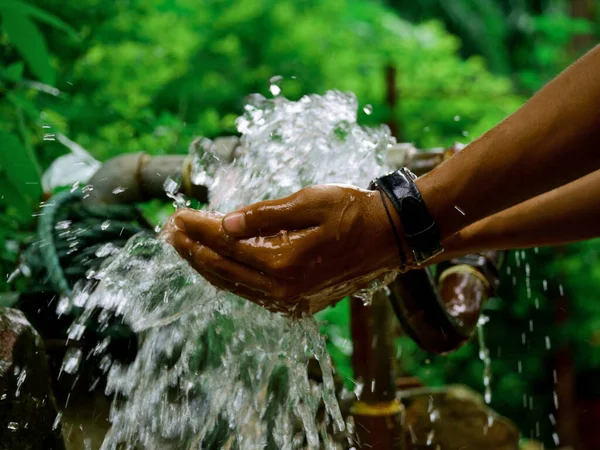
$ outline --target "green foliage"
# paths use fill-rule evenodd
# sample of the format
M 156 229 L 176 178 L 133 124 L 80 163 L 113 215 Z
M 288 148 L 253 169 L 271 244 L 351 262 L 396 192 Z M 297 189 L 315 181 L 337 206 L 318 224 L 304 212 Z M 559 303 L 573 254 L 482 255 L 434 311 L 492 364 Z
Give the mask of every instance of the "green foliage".
M 594 35 L 600 36 L 600 21 L 591 15 L 593 8 L 589 8 L 589 17 L 584 18 L 571 16 L 572 1 L 568 0 L 541 1 L 537 0 L 515 0 L 508 2 L 492 0 L 423 0 L 416 2 L 405 2 L 397 0 L 388 0 L 389 4 L 399 11 L 401 15 L 414 21 L 420 21 L 434 18 L 442 21 L 452 33 L 460 37 L 463 42 L 462 55 L 483 55 L 493 72 L 511 76 L 520 88 L 529 94 L 540 88 L 595 41 Z M 576 44 L 575 40 L 581 37 L 586 38 L 584 45 Z
M 0 28 L 5 36 L 0 41 L 3 56 L 0 62 L 0 116 L 4 120 L 0 121 L 0 187 L 0 261 L 1 273 L 9 273 L 15 265 L 20 244 L 32 235 L 27 228 L 31 225 L 32 214 L 42 197 L 41 172 L 26 117 L 37 119 L 41 115 L 38 107 L 27 98 L 31 93 L 27 85 L 25 67 L 42 82 L 53 84 L 56 77 L 44 37 L 37 27 L 35 20 L 45 23 L 73 36 L 75 32 L 59 19 L 43 10 L 24 2 L 12 0 L 4 0 L 0 6 Z M 0 291 L 6 290 L 6 277 L 1 277 L 0 282 Z
M 522 101 L 512 95 L 510 81 L 490 74 L 479 57 L 464 61 L 458 56 L 459 42 L 436 23 L 414 25 L 404 21 L 391 11 L 367 1 L 273 1 L 247 2 L 242 0 L 209 2 L 199 9 L 195 1 L 168 2 L 157 0 L 149 3 L 118 4 L 105 12 L 106 16 L 90 30 L 78 56 L 63 61 L 59 87 L 68 97 L 68 101 L 51 103 L 58 130 L 66 133 L 100 159 L 106 159 L 117 152 L 146 151 L 153 154 L 183 152 L 194 135 L 216 136 L 235 132 L 234 118 L 240 114 L 245 96 L 253 92 L 268 93 L 268 79 L 276 74 L 284 77 L 283 94 L 294 99 L 303 94 L 337 89 L 355 91 L 362 104 L 373 104 L 374 114 L 360 117 L 369 125 L 397 119 L 401 124 L 402 138 L 426 146 L 451 144 L 458 140 L 467 142 L 513 111 Z M 401 100 L 395 112 L 385 105 L 385 66 L 396 65 Z M 90 13 L 84 2 L 65 11 L 67 22 L 80 21 Z M 51 11 L 63 12 L 62 1 L 43 2 Z

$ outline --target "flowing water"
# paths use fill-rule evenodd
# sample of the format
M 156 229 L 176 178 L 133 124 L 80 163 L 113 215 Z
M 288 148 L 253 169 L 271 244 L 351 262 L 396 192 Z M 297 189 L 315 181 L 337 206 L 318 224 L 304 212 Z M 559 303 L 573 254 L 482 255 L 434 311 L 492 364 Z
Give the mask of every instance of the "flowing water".
M 70 330 L 70 339 L 80 339 L 91 322 L 100 329 L 111 326 L 115 316 L 130 326 L 138 338 L 138 354 L 131 364 L 123 365 L 105 355 L 100 365 L 108 374 L 107 391 L 115 396 L 111 412 L 112 427 L 103 444 L 103 449 L 128 448 L 169 449 L 229 448 L 248 449 L 336 448 L 331 434 L 343 430 L 344 424 L 336 399 L 331 362 L 315 319 L 309 316 L 296 320 L 268 312 L 260 307 L 211 286 L 180 259 L 170 246 L 155 237 L 136 236 L 97 273 L 90 275 L 95 283 L 76 290 L 71 302 L 84 310 Z M 210 203 L 207 209 L 224 213 L 246 204 L 288 195 L 306 186 L 319 183 L 342 183 L 366 187 L 369 181 L 386 170 L 383 158 L 393 139 L 386 127 L 368 129 L 357 125 L 357 101 L 353 95 L 332 91 L 322 96 L 312 95 L 292 102 L 280 96 L 270 99 L 258 95 L 251 98 L 237 124 L 241 137 L 241 155 L 231 164 L 221 164 L 210 140 L 205 140 L 195 149 L 192 174 L 193 182 L 209 187 Z M 322 382 L 316 383 L 309 376 L 308 361 L 316 358 L 322 371 Z M 64 369 L 73 372 L 82 355 L 72 355 L 65 360 Z M 108 341 L 102 341 L 94 351 L 99 355 L 104 354 Z M 176 206 L 186 205 L 186 200 L 176 196 Z

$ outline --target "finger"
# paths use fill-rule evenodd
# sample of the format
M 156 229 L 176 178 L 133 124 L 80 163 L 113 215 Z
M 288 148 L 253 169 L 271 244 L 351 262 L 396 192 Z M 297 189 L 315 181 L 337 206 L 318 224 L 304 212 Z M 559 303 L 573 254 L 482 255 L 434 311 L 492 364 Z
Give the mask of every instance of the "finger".
M 173 234 L 173 242 L 175 247 L 186 260 L 190 263 L 192 267 L 202 275 L 209 274 L 213 274 L 226 281 L 233 286 L 242 286 L 261 293 L 263 297 L 266 295 L 274 297 L 281 297 L 283 294 L 283 287 L 280 281 L 271 279 L 253 268 L 244 265 L 234 260 L 229 259 L 219 254 L 210 248 L 192 240 L 183 233 L 179 232 Z
M 311 261 L 305 260 L 305 256 L 310 254 L 310 249 L 321 247 L 322 234 L 319 228 L 311 228 L 294 232 L 284 232 L 272 237 L 260 237 L 245 239 L 234 239 L 225 234 L 221 226 L 221 219 L 199 212 L 183 211 L 178 216 L 177 220 L 182 222 L 179 228 L 185 228 L 184 233 L 193 240 L 210 248 L 221 255 L 237 261 L 260 271 L 276 275 L 280 278 L 292 278 L 298 275 L 298 270 Z
M 302 307 L 301 303 L 287 294 L 291 290 L 277 280 L 272 280 L 260 273 L 222 257 L 210 249 L 190 240 L 181 233 L 176 233 L 173 238 L 173 242 L 177 249 L 185 249 L 182 255 L 190 264 L 197 271 L 212 284 L 221 289 L 226 290 L 251 301 L 272 311 L 293 315 L 301 314 L 308 311 L 308 303 Z
M 261 202 L 240 209 L 227 215 L 223 219 L 223 227 L 226 233 L 236 238 L 262 236 L 272 236 L 283 230 L 291 231 L 309 228 L 320 224 L 325 211 L 318 195 L 318 189 L 306 190 L 306 189 L 282 199 Z
M 291 316 L 300 317 L 309 311 L 308 303 L 296 301 L 294 302 L 280 302 L 242 285 L 231 284 L 228 280 L 224 280 L 214 274 L 207 272 L 203 277 L 210 283 L 219 289 L 228 291 L 240 297 L 250 301 L 275 313 L 280 313 Z

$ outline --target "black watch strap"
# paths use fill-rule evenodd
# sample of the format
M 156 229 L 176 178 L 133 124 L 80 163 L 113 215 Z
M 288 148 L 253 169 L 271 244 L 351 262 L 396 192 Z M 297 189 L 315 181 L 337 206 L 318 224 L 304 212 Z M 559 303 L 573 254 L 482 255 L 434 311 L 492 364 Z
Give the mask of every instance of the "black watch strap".
M 405 239 L 408 246 L 414 254 L 417 264 L 421 264 L 436 255 L 442 252 L 443 248 L 440 241 L 440 231 L 435 221 L 431 216 L 414 181 L 416 177 L 405 167 L 372 181 L 370 188 L 377 188 L 384 192 L 390 200 L 399 217 L 402 224 Z

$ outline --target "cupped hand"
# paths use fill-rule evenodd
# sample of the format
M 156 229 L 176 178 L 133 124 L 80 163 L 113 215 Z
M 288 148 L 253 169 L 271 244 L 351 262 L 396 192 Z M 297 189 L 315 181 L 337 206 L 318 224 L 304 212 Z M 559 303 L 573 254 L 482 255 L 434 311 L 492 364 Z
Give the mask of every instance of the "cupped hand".
M 189 264 L 211 283 L 275 311 L 298 314 L 308 311 L 315 312 L 358 290 L 384 274 L 398 269 L 400 262 L 400 251 L 394 239 L 392 224 L 386 213 L 381 193 L 348 186 L 332 185 L 316 185 L 302 190 L 286 198 L 254 204 L 227 215 L 185 209 L 176 211 L 165 230 L 166 238 Z

